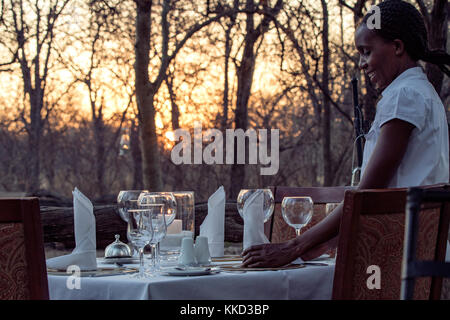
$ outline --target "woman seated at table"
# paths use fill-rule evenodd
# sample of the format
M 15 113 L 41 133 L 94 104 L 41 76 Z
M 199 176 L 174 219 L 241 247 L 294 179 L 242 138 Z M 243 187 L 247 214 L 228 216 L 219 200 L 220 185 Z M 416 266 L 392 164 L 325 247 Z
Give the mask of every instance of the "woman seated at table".
M 377 105 L 376 116 L 371 128 L 366 136 L 361 180 L 358 189 L 407 187 L 449 182 L 449 163 L 448 126 L 444 107 L 437 93 L 418 64 L 418 60 L 435 63 L 449 76 L 450 56 L 442 51 L 430 51 L 427 47 L 427 35 L 422 16 L 412 5 L 405 2 L 388 0 L 379 4 L 381 16 L 381 28 L 369 29 L 367 22 L 370 15 L 366 15 L 355 33 L 355 44 L 360 56 L 359 66 L 368 76 L 372 84 L 381 92 L 382 96 Z M 285 243 L 256 245 L 243 252 L 243 265 L 249 267 L 273 267 L 285 265 L 300 257 L 304 260 L 309 260 L 321 255 L 331 247 L 336 247 L 342 211 L 342 202 L 330 215 L 300 236 Z

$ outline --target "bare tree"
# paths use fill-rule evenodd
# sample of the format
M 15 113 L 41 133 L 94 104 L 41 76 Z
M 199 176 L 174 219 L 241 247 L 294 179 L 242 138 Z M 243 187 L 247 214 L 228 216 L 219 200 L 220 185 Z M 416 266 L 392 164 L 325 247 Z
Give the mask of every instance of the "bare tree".
M 45 103 L 48 81 L 49 71 L 54 50 L 55 33 L 58 20 L 70 0 L 52 0 L 48 1 L 42 0 L 31 1 L 27 0 L 10 0 L 2 3 L 2 18 L 0 22 L 3 36 L 0 43 L 8 51 L 9 56 L 5 62 L 0 63 L 3 67 L 7 65 L 19 64 L 24 86 L 24 98 L 27 102 L 25 107 L 21 112 L 21 118 L 27 134 L 30 160 L 30 169 L 27 189 L 32 192 L 38 190 L 40 186 L 40 160 L 42 131 L 51 111 L 50 106 Z
M 154 1 L 148 0 L 135 0 L 136 6 L 136 26 L 135 63 L 136 93 L 139 117 L 143 163 L 144 187 L 152 190 L 161 189 L 162 185 L 158 139 L 156 132 L 154 99 L 167 75 L 167 69 L 170 63 L 189 39 L 198 31 L 204 27 L 218 20 L 229 12 L 223 10 L 211 16 L 199 13 L 200 9 L 192 3 L 180 3 L 168 0 L 162 1 L 162 7 L 159 11 L 153 7 Z M 150 38 L 154 31 L 152 23 L 158 15 L 160 17 L 161 31 L 158 41 L 160 50 L 158 57 L 158 63 L 151 68 L 150 53 L 158 50 L 156 40 Z M 171 19 L 180 20 L 180 8 L 176 8 L 176 4 L 195 7 L 189 13 L 190 17 L 182 22 L 181 29 L 175 29 L 171 24 Z M 154 76 L 152 80 L 149 75 L 150 70 Z M 188 21 L 195 21 L 200 20 L 189 25 Z
M 429 10 L 423 0 L 416 0 L 417 3 L 424 18 L 428 36 L 428 45 L 430 49 L 440 49 L 446 52 L 448 28 L 448 19 L 449 9 L 447 0 L 434 0 L 432 6 L 431 10 Z M 444 74 L 437 66 L 430 63 L 426 63 L 425 71 L 430 81 L 433 85 L 436 91 L 440 94 L 441 98 L 444 98 L 444 93 L 442 89 Z
M 363 74 L 366 93 L 362 98 L 362 110 L 365 118 L 367 122 L 372 122 L 375 117 L 375 108 L 379 95 L 375 88 L 371 84 L 368 77 L 365 73 Z M 353 13 L 355 31 L 367 11 L 366 5 L 368 1 L 366 0 L 357 0 L 352 7 L 344 0 L 339 0 L 340 5 L 351 10 Z M 355 68 L 358 68 L 357 64 Z
M 283 0 L 278 0 L 273 7 L 268 6 L 268 1 L 260 1 L 261 9 L 258 13 L 262 13 L 262 18 L 259 24 L 255 26 L 255 13 L 258 12 L 257 5 L 254 0 L 246 0 L 245 5 L 245 12 L 246 16 L 245 25 L 245 31 L 243 45 L 242 57 L 240 61 L 235 60 L 236 66 L 237 86 L 235 115 L 234 119 L 235 129 L 241 129 L 245 131 L 248 125 L 248 103 L 251 92 L 255 63 L 259 46 L 258 41 L 262 44 L 262 38 L 268 30 L 273 19 L 279 13 L 283 6 Z M 235 144 L 234 157 L 234 163 L 232 167 L 231 174 L 230 193 L 232 198 L 236 198 L 239 191 L 243 186 L 245 179 L 245 165 L 237 164 L 237 144 Z

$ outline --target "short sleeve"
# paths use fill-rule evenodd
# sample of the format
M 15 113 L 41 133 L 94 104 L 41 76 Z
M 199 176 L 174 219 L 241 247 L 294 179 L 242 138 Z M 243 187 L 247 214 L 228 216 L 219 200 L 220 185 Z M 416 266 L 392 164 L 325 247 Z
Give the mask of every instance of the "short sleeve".
M 422 94 L 416 89 L 408 87 L 401 87 L 396 90 L 386 97 L 386 99 L 383 98 L 380 102 L 383 102 L 378 106 L 379 120 L 379 128 L 387 122 L 393 119 L 399 119 L 411 123 L 421 131 L 424 127 L 426 122 L 427 112 L 427 108 L 426 101 Z

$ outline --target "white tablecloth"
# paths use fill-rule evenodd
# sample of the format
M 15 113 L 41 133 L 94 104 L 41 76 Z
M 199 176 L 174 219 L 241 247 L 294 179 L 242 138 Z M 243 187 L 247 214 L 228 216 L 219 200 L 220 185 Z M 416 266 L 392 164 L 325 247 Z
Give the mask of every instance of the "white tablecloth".
M 124 275 L 100 277 L 81 277 L 80 289 L 68 289 L 67 284 L 68 276 L 48 275 L 50 299 L 55 300 L 145 300 L 153 299 L 166 300 L 279 300 L 287 299 L 298 300 L 326 300 L 331 299 L 334 271 L 334 263 L 327 266 L 308 266 L 297 269 L 270 271 L 251 271 L 244 273 L 230 273 L 222 272 L 218 274 L 185 277 L 175 276 L 158 276 L 148 279 L 134 279 L 129 275 Z

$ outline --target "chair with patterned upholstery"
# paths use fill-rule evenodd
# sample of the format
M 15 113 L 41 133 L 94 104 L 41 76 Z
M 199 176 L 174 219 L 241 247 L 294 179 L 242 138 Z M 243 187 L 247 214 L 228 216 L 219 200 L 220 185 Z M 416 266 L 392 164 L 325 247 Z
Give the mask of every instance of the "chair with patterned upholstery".
M 38 198 L 28 198 L 0 198 L 0 300 L 10 300 L 47 299 L 49 298 L 47 277 L 43 239 L 40 217 L 40 210 Z
M 310 222 L 301 232 L 305 231 L 313 226 L 326 216 L 325 208 L 327 203 L 340 203 L 344 198 L 345 191 L 354 189 L 354 187 L 348 187 L 344 186 L 336 187 L 296 187 L 279 186 L 270 188 L 274 194 L 275 206 L 274 212 L 267 224 L 266 230 L 272 243 L 277 243 L 285 241 L 295 237 L 295 230 L 287 224 L 282 217 L 281 208 L 281 203 L 284 197 L 293 196 L 307 196 L 311 197 L 314 203 L 314 211 L 313 216 Z
M 442 206 L 442 210 L 447 214 L 441 214 L 441 219 L 448 218 L 450 214 L 450 190 L 443 188 L 441 189 L 425 190 L 422 188 L 417 187 L 408 189 L 407 197 L 405 235 L 404 240 L 405 244 L 403 252 L 401 300 L 412 300 L 414 296 L 415 279 L 426 276 L 430 276 L 450 278 L 450 262 L 439 261 L 436 255 L 433 260 L 419 260 L 416 256 L 416 250 L 418 243 L 417 238 L 419 227 L 418 217 L 422 206 L 429 203 L 435 203 Z M 444 229 L 438 234 L 444 239 L 438 240 L 437 254 L 446 250 L 448 224 L 442 223 L 439 226 Z
M 345 195 L 343 213 L 341 221 L 340 232 L 333 287 L 332 299 L 368 299 L 381 300 L 400 299 L 401 285 L 401 275 L 404 239 L 405 219 L 406 189 L 377 189 L 371 190 L 348 191 Z M 442 243 L 446 238 L 449 222 L 448 212 L 442 209 L 440 204 L 428 204 L 420 210 L 419 218 L 418 247 L 416 252 L 419 259 L 428 260 L 436 259 L 442 261 L 445 257 L 445 247 Z M 428 277 L 417 279 L 414 294 L 414 299 L 439 299 L 441 290 L 442 280 Z M 426 187 L 430 189 L 442 187 L 441 185 Z

